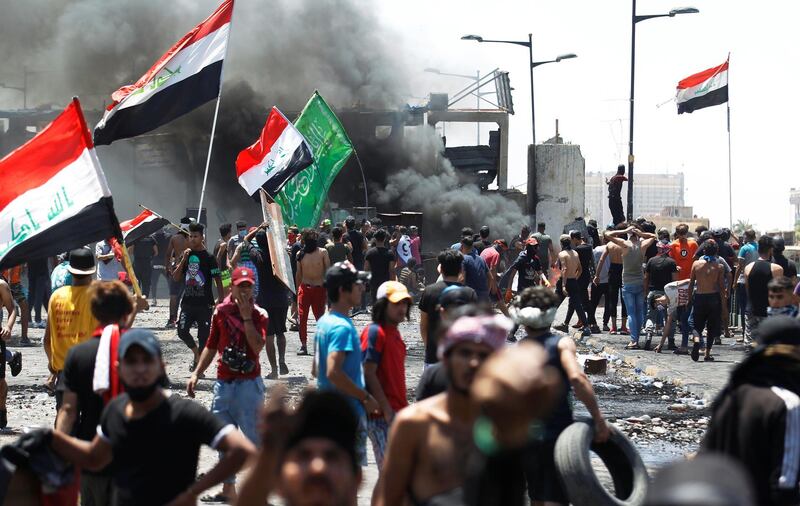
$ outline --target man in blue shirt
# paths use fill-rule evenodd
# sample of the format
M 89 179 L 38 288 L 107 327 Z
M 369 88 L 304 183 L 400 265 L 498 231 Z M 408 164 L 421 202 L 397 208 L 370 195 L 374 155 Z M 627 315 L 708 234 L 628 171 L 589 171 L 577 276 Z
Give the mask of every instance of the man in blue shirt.
M 480 302 L 489 302 L 489 290 L 488 281 L 489 269 L 484 259 L 480 257 L 474 247 L 473 239 L 469 237 L 464 237 L 461 242 L 461 252 L 464 257 L 463 263 L 465 279 L 465 285 L 470 287 L 475 291 Z
M 357 443 L 357 455 L 362 466 L 366 466 L 367 414 L 381 415 L 379 403 L 366 391 L 362 363 L 361 344 L 360 338 L 351 319 L 348 315 L 354 306 L 360 304 L 365 282 L 369 280 L 369 274 L 357 271 L 349 261 L 335 263 L 325 274 L 325 286 L 330 304 L 330 310 L 317 322 L 315 359 L 312 372 L 317 378 L 317 387 L 322 390 L 336 390 L 347 398 L 359 419 Z
M 745 277 L 744 273 L 745 267 L 759 258 L 757 244 L 755 238 L 755 230 L 749 229 L 744 232 L 742 239 L 744 243 L 740 248 L 738 252 L 738 260 L 734 277 L 737 283 L 735 295 L 737 314 L 741 315 L 743 334 L 742 340 L 737 340 L 738 343 L 744 340 L 745 328 L 745 323 L 748 301 L 747 292 L 745 284 Z

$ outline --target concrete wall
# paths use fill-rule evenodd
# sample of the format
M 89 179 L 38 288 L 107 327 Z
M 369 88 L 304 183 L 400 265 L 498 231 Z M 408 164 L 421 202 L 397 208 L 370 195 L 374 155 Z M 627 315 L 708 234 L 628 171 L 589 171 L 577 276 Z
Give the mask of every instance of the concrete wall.
M 536 146 L 536 170 L 535 175 L 536 203 L 535 222 L 546 222 L 546 229 L 556 243 L 563 226 L 578 217 L 584 215 L 585 189 L 585 161 L 581 154 L 579 146 L 570 144 L 541 144 Z M 529 146 L 529 170 L 532 160 L 533 147 Z

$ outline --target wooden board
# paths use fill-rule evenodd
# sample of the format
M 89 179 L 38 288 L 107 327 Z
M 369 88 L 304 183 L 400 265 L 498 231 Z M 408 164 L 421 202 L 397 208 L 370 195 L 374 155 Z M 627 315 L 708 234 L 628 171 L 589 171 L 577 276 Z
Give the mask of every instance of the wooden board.
M 288 243 L 280 206 L 270 199 L 263 189 L 258 192 L 260 192 L 263 220 L 268 223 L 267 237 L 272 269 L 274 274 L 292 293 L 297 294 L 293 277 L 287 244 Z

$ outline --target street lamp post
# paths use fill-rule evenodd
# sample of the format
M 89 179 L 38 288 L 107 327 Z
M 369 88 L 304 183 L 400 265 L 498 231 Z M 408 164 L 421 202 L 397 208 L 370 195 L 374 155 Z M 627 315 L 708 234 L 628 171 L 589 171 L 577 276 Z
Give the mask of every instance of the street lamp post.
M 489 40 L 477 35 L 466 35 L 461 37 L 462 40 L 473 40 L 481 43 L 486 42 L 512 44 L 527 47 L 529 52 L 531 104 L 532 137 L 533 157 L 528 173 L 527 188 L 526 205 L 530 219 L 532 230 L 535 225 L 536 203 L 535 152 L 536 147 L 535 124 L 535 109 L 533 69 L 538 66 L 549 63 L 559 62 L 565 59 L 569 59 L 578 57 L 574 53 L 564 54 L 552 60 L 534 62 L 532 50 L 532 35 L 529 32 L 528 41 Z
M 633 220 L 634 158 L 634 111 L 635 55 L 636 23 L 650 19 L 665 17 L 673 17 L 679 14 L 684 14 L 699 13 L 698 9 L 691 7 L 674 9 L 665 14 L 646 15 L 636 16 L 636 0 L 632 0 L 631 43 L 631 60 L 630 83 L 629 118 L 629 143 L 628 166 L 628 176 L 627 207 L 626 212 L 628 221 Z

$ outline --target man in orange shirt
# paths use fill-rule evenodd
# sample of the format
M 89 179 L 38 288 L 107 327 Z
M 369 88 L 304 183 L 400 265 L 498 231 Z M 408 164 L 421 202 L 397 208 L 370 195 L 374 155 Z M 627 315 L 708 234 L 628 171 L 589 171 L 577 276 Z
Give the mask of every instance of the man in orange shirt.
M 698 244 L 695 240 L 688 238 L 688 225 L 684 224 L 678 224 L 675 229 L 675 239 L 670 246 L 669 256 L 678 264 L 678 276 L 677 280 L 682 280 L 689 279 L 691 274 L 692 265 L 694 261 L 694 255 L 698 248 Z

